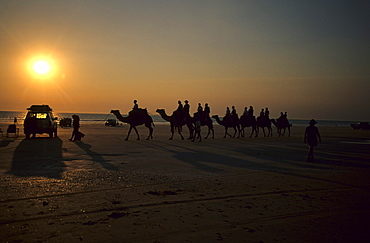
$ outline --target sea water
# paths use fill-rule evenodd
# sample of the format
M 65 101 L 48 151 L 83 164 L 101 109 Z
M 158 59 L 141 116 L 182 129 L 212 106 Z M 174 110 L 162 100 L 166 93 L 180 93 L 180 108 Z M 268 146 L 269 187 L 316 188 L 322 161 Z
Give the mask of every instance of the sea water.
M 109 114 L 91 113 L 61 113 L 53 112 L 54 116 L 59 120 L 63 118 L 72 118 L 72 115 L 75 114 L 79 115 L 81 123 L 90 124 L 103 124 L 109 119 L 116 119 L 115 115 L 108 113 Z M 27 111 L 22 112 L 12 111 L 0 111 L 0 122 L 7 123 L 13 123 L 15 118 L 17 118 L 17 123 L 22 124 L 27 113 Z M 355 124 L 359 121 L 351 121 L 329 120 L 315 120 L 318 122 L 318 126 L 339 126 L 341 127 L 346 126 L 350 126 L 351 124 Z M 311 119 L 289 119 L 289 122 L 294 126 L 307 126 L 310 120 Z M 166 124 L 166 121 L 162 119 L 161 115 L 151 114 L 153 121 L 157 124 Z M 123 114 L 123 116 L 127 116 L 127 114 Z

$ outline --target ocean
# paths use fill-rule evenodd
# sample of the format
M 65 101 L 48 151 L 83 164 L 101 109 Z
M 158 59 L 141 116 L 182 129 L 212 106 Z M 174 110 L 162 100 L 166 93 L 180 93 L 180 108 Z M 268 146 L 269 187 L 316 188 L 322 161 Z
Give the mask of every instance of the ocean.
M 66 117 L 71 118 L 73 114 L 79 115 L 81 123 L 90 124 L 100 124 L 104 125 L 107 119 L 116 119 L 116 117 L 112 114 L 87 113 L 61 113 L 53 112 L 54 116 L 59 120 Z M 5 123 L 13 123 L 16 116 L 18 124 L 22 124 L 27 113 L 27 111 L 22 112 L 10 111 L 0 111 L 0 122 Z M 329 120 L 315 120 L 318 122 L 317 126 L 338 126 L 345 127 L 354 124 L 358 123 L 358 121 L 351 121 Z M 310 120 L 311 119 L 289 119 L 289 122 L 294 126 L 307 126 Z M 153 121 L 157 124 L 166 124 L 166 121 L 163 120 L 160 115 L 155 114 L 151 114 Z M 122 115 L 125 116 L 125 114 Z

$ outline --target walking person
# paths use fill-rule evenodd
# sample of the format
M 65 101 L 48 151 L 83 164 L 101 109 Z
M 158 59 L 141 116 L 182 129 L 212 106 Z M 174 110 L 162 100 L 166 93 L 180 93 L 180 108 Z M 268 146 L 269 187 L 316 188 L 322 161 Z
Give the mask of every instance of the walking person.
M 314 152 L 314 147 L 318 145 L 318 141 L 321 142 L 321 137 L 318 128 L 314 125 L 318 123 L 313 119 L 312 119 L 309 124 L 309 125 L 305 130 L 304 139 L 304 143 L 306 143 L 309 145 L 309 149 L 307 161 L 310 162 L 310 161 L 314 161 L 313 150 Z
M 74 114 L 73 116 L 72 114 L 73 122 L 73 130 L 71 138 L 69 140 L 73 142 L 77 141 L 75 140 L 81 140 L 77 138 L 79 137 L 78 133 L 79 135 L 80 120 L 79 116 Z

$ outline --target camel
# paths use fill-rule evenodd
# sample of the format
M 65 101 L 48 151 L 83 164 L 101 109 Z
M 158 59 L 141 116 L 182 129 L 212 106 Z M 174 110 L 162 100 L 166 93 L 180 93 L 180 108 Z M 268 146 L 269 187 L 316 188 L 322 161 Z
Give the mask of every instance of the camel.
M 272 133 L 271 122 L 269 118 L 265 116 L 259 116 L 257 119 L 257 135 L 259 132 L 259 128 L 262 128 L 264 135 L 265 138 L 266 136 L 265 129 L 266 127 L 268 131 L 267 136 L 268 138 L 271 134 L 272 137 Z
M 182 134 L 181 134 L 183 125 L 187 125 L 188 126 L 190 134 L 190 137 L 188 138 L 192 138 L 194 128 L 192 123 L 192 119 L 186 119 L 180 118 L 180 119 L 174 114 L 170 116 L 167 115 L 165 109 L 157 109 L 156 112 L 159 113 L 164 120 L 170 122 L 171 130 L 171 134 L 172 134 L 169 140 L 172 140 L 174 135 L 175 130 L 177 130 L 177 131 L 181 137 L 182 140 L 184 140 L 184 138 Z M 188 120 L 188 122 L 185 121 Z
M 133 129 L 134 129 L 137 135 L 137 140 L 141 140 L 138 132 L 136 126 L 143 125 L 145 125 L 149 130 L 149 134 L 147 139 L 146 140 L 152 139 L 153 137 L 153 132 L 152 123 L 154 127 L 154 124 L 152 118 L 149 114 L 148 114 L 146 109 L 139 109 L 134 111 L 130 111 L 128 116 L 124 117 L 121 115 L 119 110 L 111 110 L 111 114 L 112 112 L 121 122 L 128 123 L 130 126 L 128 133 L 128 134 L 125 140 L 127 141 L 129 137 L 132 130 Z
M 225 130 L 225 134 L 223 138 L 226 138 L 227 135 L 231 137 L 235 138 L 237 132 L 239 132 L 238 137 L 239 139 L 240 135 L 240 127 L 239 120 L 238 118 L 234 119 L 226 119 L 220 120 L 219 116 L 217 115 L 213 115 L 212 118 L 216 119 L 217 123 L 223 126 L 224 126 Z M 234 129 L 234 133 L 232 137 L 228 132 L 228 128 L 230 128 L 230 127 Z
M 240 123 L 241 127 L 240 132 L 242 137 L 244 137 L 245 133 L 244 134 L 244 129 L 247 127 L 252 127 L 252 131 L 249 137 L 252 137 L 255 132 L 255 137 L 259 136 L 258 135 L 257 132 L 256 121 L 255 116 L 243 115 L 240 118 Z
M 275 125 L 277 129 L 277 134 L 278 132 L 279 136 L 284 136 L 284 135 L 286 131 L 287 128 L 288 130 L 288 136 L 290 136 L 290 127 L 293 125 L 287 121 L 285 121 L 285 122 L 279 119 L 271 119 L 271 122 Z M 281 130 L 283 130 L 283 132 L 281 135 Z

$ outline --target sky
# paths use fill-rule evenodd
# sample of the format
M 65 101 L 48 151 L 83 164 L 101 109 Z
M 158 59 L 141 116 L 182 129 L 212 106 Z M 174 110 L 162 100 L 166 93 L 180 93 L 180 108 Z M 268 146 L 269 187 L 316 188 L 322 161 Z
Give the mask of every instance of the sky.
M 177 101 L 189 100 L 191 111 L 195 113 L 198 103 L 210 105 L 212 114 L 224 115 L 227 107 L 235 106 L 238 113 L 242 114 L 244 107 L 253 106 L 256 113 L 268 106 L 271 117 L 278 117 L 281 112 L 288 112 L 289 118 L 349 120 L 370 121 L 370 87 L 370 2 L 353 0 L 344 1 L 288 0 L 284 1 L 264 0 L 246 1 L 236 0 L 188 0 L 184 1 L 170 0 L 101 1 L 97 0 L 32 1 L 0 0 L 0 111 L 25 111 L 31 104 L 48 104 L 57 112 L 103 113 L 108 114 L 111 109 L 119 109 L 123 114 L 131 110 L 135 98 L 140 106 L 154 115 L 157 108 L 164 108 L 170 115 L 177 107 Z M 38 74 L 32 67 L 34 62 L 41 59 L 49 61 L 50 71 L 46 74 Z

